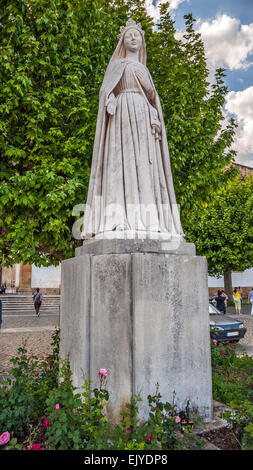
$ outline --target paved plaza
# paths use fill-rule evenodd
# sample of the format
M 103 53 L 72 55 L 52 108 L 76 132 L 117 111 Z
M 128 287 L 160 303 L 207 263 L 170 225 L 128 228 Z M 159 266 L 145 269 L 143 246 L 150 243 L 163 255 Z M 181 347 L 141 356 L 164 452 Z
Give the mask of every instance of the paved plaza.
M 53 312 L 42 312 L 39 317 L 35 316 L 34 312 L 27 311 L 22 313 L 16 312 L 3 315 L 3 320 L 2 327 L 0 330 L 0 379 L 7 376 L 12 366 L 10 359 L 16 356 L 18 348 L 22 346 L 25 341 L 27 350 L 29 355 L 35 356 L 40 359 L 44 359 L 52 353 L 53 348 L 51 344 L 52 340 L 52 335 L 55 329 L 59 327 L 59 313 Z

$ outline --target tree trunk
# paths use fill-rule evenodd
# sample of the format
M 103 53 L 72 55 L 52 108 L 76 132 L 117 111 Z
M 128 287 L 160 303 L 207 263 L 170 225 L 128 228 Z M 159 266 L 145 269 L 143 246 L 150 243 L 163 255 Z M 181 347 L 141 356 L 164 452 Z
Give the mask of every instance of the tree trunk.
M 231 271 L 229 270 L 225 273 L 224 274 L 224 289 L 225 293 L 229 296 L 229 300 L 233 300 L 233 293 L 232 278 Z

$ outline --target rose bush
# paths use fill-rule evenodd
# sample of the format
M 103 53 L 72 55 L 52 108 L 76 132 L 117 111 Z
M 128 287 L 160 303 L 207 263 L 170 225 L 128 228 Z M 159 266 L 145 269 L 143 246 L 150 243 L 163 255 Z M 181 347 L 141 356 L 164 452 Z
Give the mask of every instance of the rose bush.
M 42 363 L 28 357 L 26 349 L 20 347 L 17 357 L 13 359 L 14 366 L 11 372 L 15 379 L 4 382 L 0 391 L 0 440 L 8 449 L 25 450 L 102 450 L 106 449 L 117 450 L 195 449 L 201 448 L 203 442 L 191 434 L 192 424 L 188 424 L 189 416 L 184 416 L 184 431 L 183 433 L 181 419 L 174 404 L 162 403 L 158 385 L 155 396 L 148 396 L 150 411 L 149 419 L 145 422 L 140 422 L 138 404 L 141 398 L 136 396 L 128 403 L 119 423 L 113 426 L 106 417 L 106 409 L 109 399 L 109 393 L 104 387 L 105 383 L 108 378 L 108 370 L 101 368 L 98 372 L 99 388 L 93 388 L 92 383 L 86 380 L 81 388 L 81 392 L 74 387 L 69 363 L 59 359 L 58 331 L 53 337 L 54 349 L 53 356 L 50 360 L 50 368 L 47 361 Z M 52 371 L 59 380 L 52 380 Z M 40 395 L 44 398 L 37 399 Z

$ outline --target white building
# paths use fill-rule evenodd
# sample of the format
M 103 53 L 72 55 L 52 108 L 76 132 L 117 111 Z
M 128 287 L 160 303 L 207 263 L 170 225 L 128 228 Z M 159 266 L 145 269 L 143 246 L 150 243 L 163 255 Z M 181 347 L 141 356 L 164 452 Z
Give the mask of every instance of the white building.
M 60 293 L 61 273 L 61 265 L 56 266 L 42 267 L 39 268 L 33 265 L 25 265 L 21 263 L 8 268 L 4 267 L 2 269 L 2 283 L 6 283 L 6 293 L 27 293 L 32 291 L 38 287 L 42 289 L 45 294 L 56 294 Z

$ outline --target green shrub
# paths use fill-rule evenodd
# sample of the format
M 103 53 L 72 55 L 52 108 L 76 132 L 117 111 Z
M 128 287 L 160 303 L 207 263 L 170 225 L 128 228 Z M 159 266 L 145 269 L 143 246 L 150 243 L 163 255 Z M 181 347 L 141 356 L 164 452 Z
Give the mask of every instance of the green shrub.
M 122 413 L 120 422 L 115 425 L 111 425 L 106 416 L 106 409 L 109 399 L 109 394 L 103 387 L 92 389 L 90 381 L 86 380 L 82 388 L 83 393 L 77 393 L 71 382 L 71 372 L 68 362 L 64 362 L 60 372 L 61 378 L 59 387 L 51 392 L 47 401 L 47 415 L 50 421 L 47 431 L 47 440 L 48 448 L 60 450 L 64 449 L 111 450 L 133 450 L 190 449 L 198 449 L 202 447 L 203 442 L 194 435 L 192 431 L 193 421 L 190 425 L 186 422 L 183 430 L 180 418 L 176 414 L 175 406 L 168 403 L 163 404 L 158 389 L 156 395 L 148 398 L 150 410 L 149 419 L 145 422 L 141 422 L 139 418 L 138 402 L 142 400 L 137 395 L 125 406 L 126 410 Z M 190 417 L 197 423 L 197 418 Z
M 39 362 L 36 357 L 28 357 L 26 347 L 19 348 L 17 357 L 12 359 L 13 367 L 11 371 L 11 377 L 3 382 L 0 388 L 0 433 L 7 430 L 13 435 L 8 448 L 18 450 L 38 445 L 45 449 L 56 450 L 155 450 L 168 449 L 172 450 L 201 449 L 204 442 L 195 435 L 194 430 L 199 423 L 199 417 L 190 415 L 189 409 L 177 411 L 174 398 L 172 404 L 162 402 L 158 383 L 155 396 L 148 396 L 149 416 L 145 423 L 139 419 L 139 407 L 140 397 L 135 395 L 127 405 L 118 424 L 112 426 L 107 417 L 107 406 L 109 402 L 109 395 L 106 389 L 104 377 L 100 376 L 100 388 L 93 388 L 90 380 L 84 380 L 83 385 L 78 391 L 73 385 L 69 362 L 59 360 L 59 334 L 57 330 L 52 338 L 53 354 L 45 361 Z M 213 398 L 229 406 L 233 411 L 227 411 L 224 416 L 242 449 L 253 449 L 253 359 L 243 353 L 239 346 L 234 344 L 215 344 L 212 340 L 211 349 L 213 376 Z
M 215 345 L 212 340 L 211 346 L 211 350 L 213 374 L 213 398 L 216 400 L 229 406 L 232 411 L 226 411 L 223 416 L 228 421 L 229 425 L 242 449 L 249 450 L 253 450 L 253 358 L 245 354 L 239 345 Z
M 235 436 L 240 439 L 240 443 L 242 450 L 253 450 L 253 403 L 246 400 L 241 403 L 239 405 L 237 401 L 232 401 L 230 404 L 232 411 L 227 410 L 224 414 L 224 417 L 228 422 L 231 428 L 234 432 Z
M 57 359 L 59 344 L 59 333 L 57 330 L 53 336 L 53 341 L 54 349 L 52 358 L 48 357 L 48 361 L 39 362 L 36 357 L 28 357 L 25 343 L 19 348 L 17 357 L 11 359 L 13 366 L 11 370 L 11 377 L 2 382 L 0 390 L 0 430 L 8 429 L 9 433 L 14 433 L 17 438 L 23 438 L 28 433 L 29 425 L 38 421 L 45 413 L 45 403 L 50 390 L 57 385 L 58 366 Z

